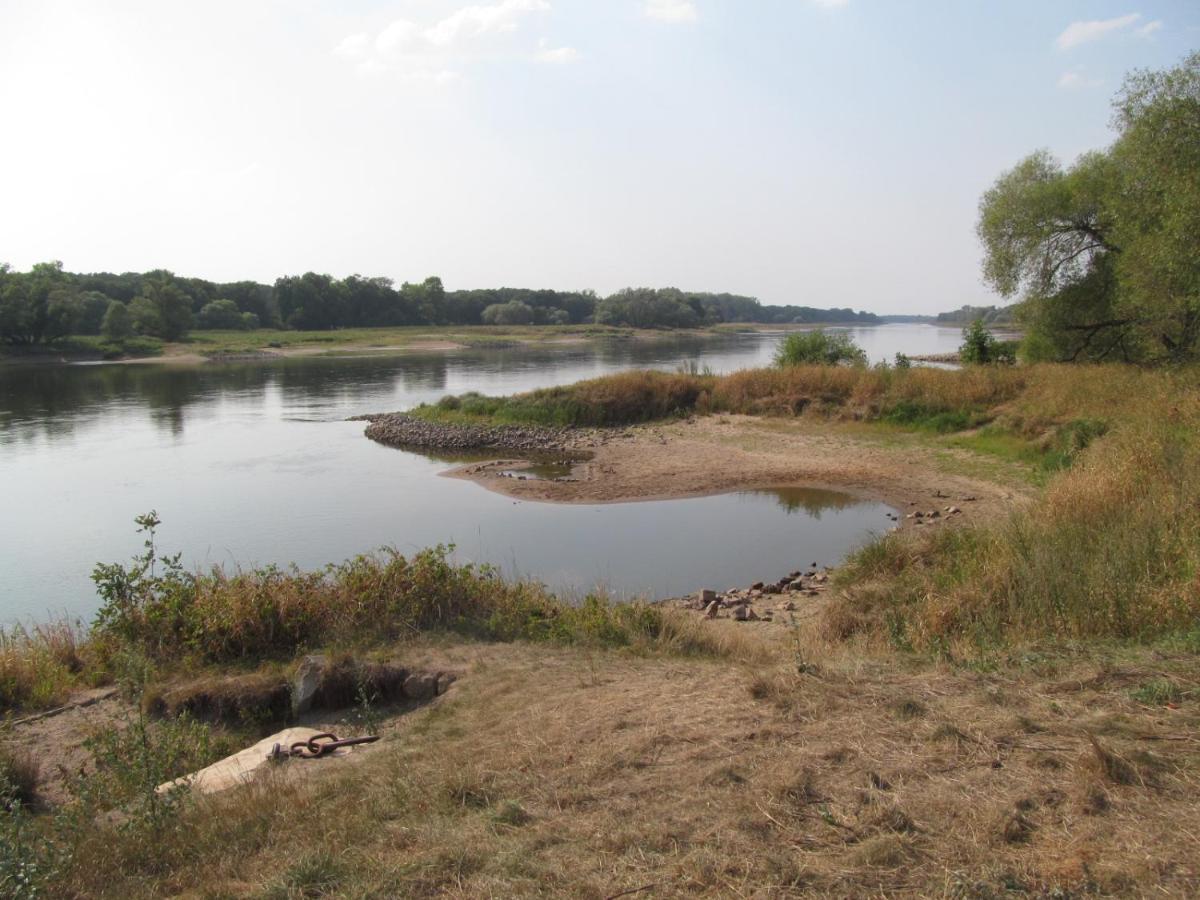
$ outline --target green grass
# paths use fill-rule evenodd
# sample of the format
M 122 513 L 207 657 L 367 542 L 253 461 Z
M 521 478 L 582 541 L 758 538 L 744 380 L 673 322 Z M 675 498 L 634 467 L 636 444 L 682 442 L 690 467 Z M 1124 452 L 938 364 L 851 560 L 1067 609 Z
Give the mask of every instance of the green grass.
M 326 348 L 332 352 L 341 349 L 399 348 L 424 341 L 449 341 L 469 346 L 488 347 L 561 340 L 566 338 L 602 339 L 625 338 L 634 335 L 633 329 L 591 325 L 570 326 L 431 326 L 352 328 L 318 331 L 302 331 L 279 329 L 260 329 L 252 331 L 226 331 L 196 330 L 179 346 L 207 355 L 249 353 L 265 350 L 309 347 Z

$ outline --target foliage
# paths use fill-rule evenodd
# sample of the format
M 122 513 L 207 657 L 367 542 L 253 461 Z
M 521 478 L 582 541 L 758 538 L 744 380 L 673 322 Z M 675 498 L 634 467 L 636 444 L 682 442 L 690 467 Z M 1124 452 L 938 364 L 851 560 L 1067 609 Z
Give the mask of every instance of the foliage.
M 27 344 L 49 343 L 71 332 L 82 312 L 79 298 L 72 289 L 69 276 L 63 272 L 61 261 L 35 265 L 29 273 L 15 273 L 6 265 L 0 266 L 0 340 L 10 344 Z
M 964 305 L 957 310 L 938 314 L 934 320 L 938 325 L 965 325 L 980 319 L 987 325 L 1006 326 L 1015 324 L 1013 307 L 981 306 Z
M 483 324 L 494 325 L 527 325 L 532 323 L 534 318 L 533 309 L 524 303 L 516 300 L 505 303 L 490 305 L 483 310 L 481 317 Z
M 127 306 L 120 301 L 111 300 L 103 317 L 100 333 L 107 341 L 120 343 L 130 337 L 133 333 L 133 322 Z
M 188 295 L 175 283 L 173 276 L 166 272 L 155 272 L 143 280 L 141 293 L 129 304 L 134 326 L 138 333 L 175 341 L 185 337 L 194 322 Z
M 200 310 L 197 321 L 201 328 L 219 330 L 235 330 L 245 327 L 246 321 L 237 306 L 232 300 L 224 299 L 218 299 L 207 304 Z M 250 313 L 245 315 L 254 315 Z
M 1032 359 L 1080 360 L 1177 361 L 1194 358 L 1200 350 L 1200 261 L 1194 251 L 1200 236 L 1200 188 L 1195 177 L 1200 161 L 1200 52 L 1166 73 L 1137 72 L 1129 77 L 1115 102 L 1117 140 L 1110 149 L 1086 154 L 1067 170 L 1046 151 L 1038 151 L 1001 176 L 982 198 L 977 232 L 985 247 L 984 278 L 1004 296 L 1025 295 L 1020 314 L 1029 334 L 1027 355 Z
M 858 347 L 851 336 L 844 332 L 828 332 L 822 329 L 789 334 L 781 343 L 776 352 L 774 361 L 777 367 L 783 368 L 801 365 L 839 365 L 845 363 L 855 365 L 865 365 L 867 358 L 865 351 Z
M 959 349 L 959 358 L 961 362 L 970 365 L 997 363 L 1013 364 L 1016 360 L 1016 342 L 1006 341 L 998 341 L 985 326 L 982 319 L 976 319 L 967 327 L 963 329 L 963 343 Z
M 663 289 L 626 289 L 602 300 L 591 290 L 564 291 L 511 288 L 447 291 L 438 277 L 398 286 L 389 278 L 354 275 L 341 279 L 314 272 L 278 278 L 273 285 L 245 282 L 218 283 L 168 272 L 75 274 L 64 272 L 60 263 L 46 263 L 21 274 L 0 263 L 0 340 L 12 344 L 45 344 L 69 335 L 98 335 L 112 300 L 125 304 L 137 334 L 181 340 L 194 323 L 205 329 L 230 330 L 285 327 L 292 330 L 326 331 L 330 329 L 462 325 L 576 325 L 588 323 L 646 327 L 693 327 L 738 322 L 788 323 L 879 322 L 879 316 L 847 309 L 821 309 L 799 306 L 764 306 L 754 297 Z

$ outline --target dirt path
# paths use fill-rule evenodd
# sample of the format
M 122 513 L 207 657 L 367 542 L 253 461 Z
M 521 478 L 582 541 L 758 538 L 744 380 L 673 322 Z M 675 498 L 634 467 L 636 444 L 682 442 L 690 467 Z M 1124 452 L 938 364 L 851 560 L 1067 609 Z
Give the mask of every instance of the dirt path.
M 944 510 L 946 506 L 958 506 L 966 519 L 994 518 L 1031 497 L 1033 489 L 1011 478 L 996 480 L 955 471 L 955 455 L 913 443 L 890 444 L 866 439 L 840 427 L 799 420 L 764 419 L 745 416 L 711 416 L 666 425 L 632 428 L 605 438 L 585 441 L 579 449 L 592 450 L 594 458 L 575 467 L 569 480 L 521 480 L 502 474 L 512 469 L 513 460 L 460 466 L 445 475 L 471 480 L 500 493 L 522 500 L 573 503 L 607 503 L 708 495 L 740 490 L 799 485 L 834 488 L 865 497 L 880 499 L 904 513 L 914 510 Z

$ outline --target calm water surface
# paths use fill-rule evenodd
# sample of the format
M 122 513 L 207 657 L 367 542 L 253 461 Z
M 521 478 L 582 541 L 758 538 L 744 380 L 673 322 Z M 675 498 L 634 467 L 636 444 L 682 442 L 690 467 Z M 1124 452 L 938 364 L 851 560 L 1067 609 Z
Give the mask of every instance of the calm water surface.
M 669 501 L 585 506 L 516 502 L 468 482 L 436 477 L 448 463 L 376 445 L 362 437 L 363 424 L 343 421 L 353 414 L 397 410 L 467 390 L 506 394 L 637 367 L 674 368 L 690 361 L 722 372 L 769 363 L 778 335 L 747 335 L 707 340 L 689 339 L 397 356 L 298 359 L 176 368 L 153 366 L 0 367 L 0 477 L 5 505 L 0 528 L 0 622 L 44 617 L 49 614 L 91 615 L 97 605 L 89 575 L 96 561 L 124 561 L 141 548 L 131 519 L 152 508 L 163 518 L 159 542 L 166 551 L 182 550 L 189 566 L 290 563 L 310 568 L 389 544 L 405 552 L 438 543 L 455 544 L 457 560 L 495 563 L 510 574 L 532 577 L 577 594 L 602 584 L 617 595 L 667 596 L 775 578 L 813 562 L 834 564 L 855 544 L 887 527 L 886 507 L 833 492 L 789 489 Z M 954 350 L 960 331 L 920 325 L 850 329 L 873 358 Z

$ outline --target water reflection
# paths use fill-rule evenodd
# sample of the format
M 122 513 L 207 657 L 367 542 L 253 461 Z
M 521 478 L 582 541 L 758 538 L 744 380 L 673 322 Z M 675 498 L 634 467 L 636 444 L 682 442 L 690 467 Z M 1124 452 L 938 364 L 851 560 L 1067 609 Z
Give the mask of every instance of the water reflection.
M 884 507 L 828 492 L 780 491 L 676 501 L 588 506 L 529 503 L 498 495 L 466 481 L 434 477 L 463 458 L 435 459 L 385 448 L 362 438 L 362 422 L 346 422 L 347 416 L 405 408 L 471 390 L 500 395 L 577 381 L 632 367 L 673 370 L 689 362 L 721 373 L 769 363 L 780 335 L 742 335 L 709 339 L 683 338 L 346 358 L 310 357 L 210 365 L 0 366 L 0 476 L 9 515 L 0 520 L 0 621 L 64 611 L 87 617 L 96 605 L 89 574 L 96 561 L 126 560 L 140 548 L 131 520 L 153 508 L 165 519 L 160 533 L 164 550 L 181 550 L 188 565 L 296 563 L 309 569 L 387 544 L 406 552 L 437 543 L 455 543 L 462 560 L 488 561 L 572 591 L 605 583 L 620 593 L 671 594 L 774 577 L 811 561 L 834 562 L 869 531 L 888 527 Z
M 743 492 L 752 495 L 773 498 L 781 509 L 790 515 L 802 514 L 819 521 L 823 512 L 845 510 L 861 503 L 861 500 L 851 495 L 832 490 L 807 487 L 781 487 L 777 488 Z

